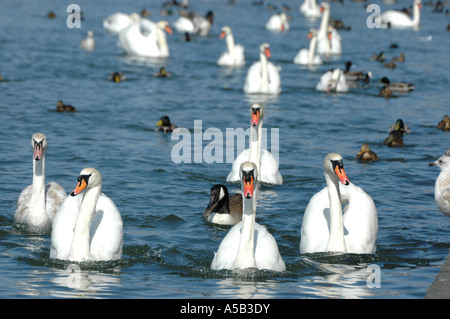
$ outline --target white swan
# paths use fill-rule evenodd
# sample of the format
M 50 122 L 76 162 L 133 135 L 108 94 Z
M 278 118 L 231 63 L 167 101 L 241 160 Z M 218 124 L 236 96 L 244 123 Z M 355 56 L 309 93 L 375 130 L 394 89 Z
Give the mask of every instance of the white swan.
M 179 32 L 186 33 L 191 33 L 189 34 L 195 33 L 199 35 L 204 37 L 208 35 L 212 25 L 214 13 L 212 11 L 208 11 L 205 17 L 193 12 L 188 12 L 183 10 L 179 10 L 180 17 L 173 23 L 174 28 Z
M 53 181 L 45 185 L 45 155 L 47 148 L 47 139 L 45 134 L 41 133 L 34 133 L 31 139 L 31 146 L 33 150 L 33 179 L 32 184 L 26 187 L 19 196 L 15 213 L 14 218 L 16 224 L 25 226 L 29 231 L 38 233 L 42 232 L 46 232 L 50 230 L 54 216 L 63 201 L 67 195 L 62 186 Z
M 251 162 L 244 162 L 241 166 L 241 184 L 243 195 L 243 212 L 242 221 L 233 226 L 222 241 L 215 255 L 210 268 L 215 270 L 226 269 L 244 269 L 251 268 L 264 269 L 276 271 L 285 271 L 285 264 L 280 254 L 276 240 L 268 231 L 266 227 L 262 226 L 255 222 L 256 208 L 256 184 L 258 175 L 256 165 Z
M 148 57 L 168 57 L 170 54 L 165 32 L 172 34 L 172 31 L 167 21 L 162 20 L 156 23 L 144 18 L 141 22 L 135 23 L 129 26 L 119 33 L 118 40 L 118 46 L 122 48 L 127 54 Z
M 317 18 L 321 16 L 321 7 L 317 4 L 315 0 L 305 0 L 299 8 L 300 13 L 302 13 L 305 17 L 312 18 Z
M 264 43 L 260 46 L 259 53 L 260 61 L 253 63 L 249 69 L 246 78 L 244 86 L 244 92 L 250 94 L 256 93 L 269 94 L 279 94 L 281 91 L 281 80 L 279 72 L 277 68 L 273 63 L 266 60 L 271 57 L 270 49 L 270 45 L 268 43 Z
M 354 253 L 361 254 L 374 254 L 376 250 L 376 241 L 378 229 L 378 223 L 376 207 L 371 197 L 364 192 L 361 188 L 351 183 L 346 175 L 341 154 L 331 153 L 324 158 L 324 173 L 327 187 L 314 195 L 309 202 L 304 214 L 301 230 L 300 253 L 329 252 Z M 348 204 L 345 208 L 342 215 L 342 204 Z
M 323 62 L 319 55 L 315 54 L 316 50 L 317 42 L 317 31 L 314 29 L 310 29 L 308 36 L 310 39 L 309 49 L 301 49 L 294 58 L 293 62 L 296 64 L 303 65 L 321 65 L 324 63 Z
M 339 34 L 336 29 L 329 25 L 330 11 L 330 5 L 326 2 L 321 3 L 321 11 L 323 15 L 318 33 L 318 39 L 317 52 L 322 55 L 338 55 L 342 54 L 341 38 Z
M 265 26 L 267 30 L 282 32 L 286 31 L 290 29 L 290 27 L 287 14 L 283 12 L 281 13 L 272 15 L 267 22 Z
M 387 27 L 400 28 L 408 28 L 415 27 L 415 28 L 419 27 L 420 22 L 420 18 L 421 0 L 413 0 L 413 16 L 412 20 L 406 13 L 394 10 L 389 10 L 381 14 L 380 18 L 381 20 L 381 26 L 387 28 Z
M 88 31 L 87 36 L 86 38 L 82 40 L 80 44 L 80 48 L 89 51 L 93 51 L 95 48 L 95 42 L 94 35 L 93 31 Z
M 242 151 L 233 162 L 231 171 L 227 177 L 227 182 L 235 182 L 240 180 L 240 167 L 243 162 L 248 161 L 254 162 L 258 169 L 258 179 L 260 182 L 278 185 L 283 184 L 283 178 L 278 169 L 278 164 L 273 155 L 267 150 L 261 149 L 264 109 L 262 105 L 258 103 L 252 103 L 250 110 L 251 119 L 250 148 Z
M 245 65 L 245 51 L 243 46 L 239 44 L 235 44 L 234 37 L 231 28 L 228 26 L 223 26 L 220 36 L 221 39 L 225 38 L 227 46 L 227 51 L 222 54 L 217 61 L 217 64 L 223 66 L 237 66 L 237 67 Z
M 431 166 L 438 166 L 441 168 L 441 172 L 436 180 L 435 185 L 435 200 L 438 207 L 445 216 L 450 217 L 450 149 L 448 149 L 438 160 L 429 164 Z
M 337 69 L 330 70 L 324 73 L 321 77 L 319 81 L 316 86 L 316 90 L 325 92 L 330 93 L 343 93 L 348 92 L 349 88 L 344 75 L 343 70 L 336 68 Z
M 101 192 L 102 184 L 102 177 L 98 170 L 91 168 L 85 168 L 80 173 L 77 186 L 71 194 L 64 201 L 54 218 L 52 228 L 50 258 L 75 261 L 79 262 L 91 260 L 96 261 L 114 260 L 122 258 L 123 232 L 123 222 L 119 211 L 112 200 Z
M 141 21 L 141 17 L 137 13 L 133 13 L 129 15 L 121 12 L 117 12 L 117 13 L 111 15 L 106 19 L 103 20 L 103 28 L 109 33 L 115 35 L 117 35 L 123 30 L 131 24 Z

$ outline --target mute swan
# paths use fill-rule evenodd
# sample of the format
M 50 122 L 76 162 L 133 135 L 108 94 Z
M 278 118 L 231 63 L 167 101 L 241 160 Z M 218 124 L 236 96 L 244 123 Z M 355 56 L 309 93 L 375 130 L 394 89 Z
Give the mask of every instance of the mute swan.
M 76 110 L 75 106 L 64 104 L 62 100 L 59 100 L 57 104 L 56 112 L 75 112 Z
M 437 128 L 445 131 L 449 131 L 450 129 L 450 117 L 447 115 L 445 115 L 442 120 L 438 123 Z
M 210 201 L 208 205 L 203 214 L 203 215 L 209 222 L 217 224 L 226 225 L 234 225 L 242 220 L 242 193 L 234 194 L 230 195 L 226 186 L 220 184 L 216 184 L 211 188 L 210 193 Z
M 172 31 L 167 21 L 163 20 L 155 23 L 144 18 L 141 22 L 132 24 L 122 31 L 120 33 L 118 39 L 118 44 L 127 54 L 148 57 L 169 57 L 169 48 L 164 31 L 172 35 Z
M 287 14 L 283 12 L 281 13 L 272 15 L 267 22 L 265 26 L 267 30 L 282 32 L 286 31 L 290 29 L 290 27 Z
M 329 252 L 354 253 L 361 254 L 374 254 L 376 250 L 375 242 L 378 230 L 378 223 L 376 207 L 371 197 L 359 187 L 351 183 L 345 173 L 341 154 L 331 153 L 324 158 L 324 173 L 327 186 L 312 197 L 305 211 L 301 228 L 300 253 Z M 342 215 L 342 204 L 348 203 Z
M 379 81 L 384 84 L 385 87 L 389 87 L 389 89 L 393 92 L 407 92 L 411 91 L 415 89 L 415 87 L 413 84 L 405 82 L 393 82 L 391 83 L 389 79 L 386 77 L 384 77 Z
M 18 199 L 14 219 L 15 223 L 26 227 L 32 232 L 46 232 L 50 230 L 54 216 L 67 194 L 61 185 L 53 181 L 45 185 L 45 156 L 47 148 L 47 139 L 45 134 L 41 133 L 34 133 L 31 139 L 31 146 L 33 150 L 33 182 L 22 191 Z
M 231 171 L 227 177 L 227 182 L 237 182 L 240 178 L 240 167 L 243 162 L 248 161 L 254 162 L 257 167 L 259 175 L 258 179 L 260 182 L 279 185 L 283 184 L 283 178 L 279 171 L 277 162 L 272 154 L 267 150 L 261 148 L 263 127 L 264 109 L 263 105 L 257 103 L 253 103 L 250 109 L 251 121 L 251 125 L 250 148 L 242 151 L 233 162 Z
M 237 67 L 245 65 L 245 51 L 243 46 L 239 44 L 235 44 L 233 34 L 231 28 L 228 26 L 223 26 L 220 36 L 221 39 L 225 38 L 227 46 L 227 51 L 222 54 L 217 61 L 217 64 L 223 66 L 237 66 Z
M 319 82 L 317 83 L 316 88 L 317 91 L 323 91 L 329 93 L 334 92 L 332 93 L 337 93 L 337 92 L 341 93 L 348 92 L 349 88 L 342 70 L 340 69 L 335 69 L 326 72 L 322 75 Z
M 141 18 L 137 13 L 133 13 L 129 15 L 121 12 L 117 12 L 117 13 L 111 15 L 106 19 L 103 20 L 103 28 L 109 33 L 115 35 L 117 35 L 123 30 L 130 25 L 136 22 L 140 22 Z
M 356 157 L 356 159 L 362 162 L 367 163 L 373 161 L 378 161 L 379 159 L 376 153 L 371 150 L 369 145 L 367 143 L 363 143 Z
M 277 68 L 273 63 L 266 60 L 271 57 L 270 46 L 268 43 L 264 43 L 260 46 L 259 53 L 260 61 L 253 63 L 249 69 L 246 78 L 244 86 L 244 92 L 250 94 L 256 93 L 267 94 L 279 94 L 281 91 L 281 80 L 279 72 Z
M 326 2 L 321 3 L 321 11 L 323 15 L 318 33 L 318 41 L 317 52 L 322 55 L 338 55 L 342 54 L 341 38 L 339 34 L 336 29 L 329 25 L 330 11 L 330 5 Z
M 429 164 L 431 166 L 439 166 L 441 170 L 440 174 L 436 180 L 435 187 L 435 200 L 438 207 L 445 216 L 450 217 L 450 149 L 448 149 L 438 160 Z
M 77 186 L 71 194 L 64 201 L 54 218 L 52 228 L 50 258 L 80 262 L 89 260 L 98 261 L 114 260 L 122 258 L 123 232 L 123 222 L 119 211 L 112 200 L 101 192 L 102 184 L 102 177 L 98 170 L 91 168 L 85 168 L 80 173 Z
M 80 44 L 80 48 L 85 50 L 88 51 L 93 51 L 95 48 L 95 42 L 94 35 L 93 31 L 88 31 L 87 36 L 87 38 L 83 39 Z
M 321 65 L 324 63 L 323 62 L 319 55 L 315 54 L 317 45 L 317 31 L 314 29 L 310 29 L 308 36 L 310 40 L 309 49 L 302 49 L 298 52 L 293 61 L 295 64 L 306 65 Z
M 321 7 L 317 4 L 315 0 L 304 0 L 304 1 L 300 7 L 299 10 L 305 17 L 310 18 L 317 18 L 321 16 Z
M 195 33 L 199 35 L 205 37 L 208 35 L 212 25 L 214 13 L 212 11 L 208 11 L 205 17 L 193 12 L 187 12 L 183 10 L 179 10 L 180 17 L 173 23 L 174 28 L 179 32 L 186 33 L 184 32 L 191 33 Z
M 174 124 L 170 122 L 170 118 L 168 116 L 164 116 L 160 118 L 160 119 L 156 124 L 156 131 L 161 131 L 165 133 L 171 132 L 177 128 L 178 127 Z
M 381 26 L 387 28 L 391 27 L 396 28 L 408 28 L 415 27 L 415 28 L 419 27 L 420 22 L 420 18 L 421 0 L 413 0 L 413 17 L 412 19 L 405 13 L 398 11 L 393 10 L 389 10 L 381 14 L 380 18 L 381 20 Z
M 256 165 L 251 162 L 245 162 L 241 164 L 240 172 L 240 178 L 243 195 L 243 210 L 242 221 L 232 227 L 222 241 L 215 255 L 210 268 L 214 270 L 227 269 L 244 269 L 251 268 L 264 269 L 276 271 L 285 271 L 285 264 L 279 252 L 277 243 L 274 237 L 267 231 L 266 227 L 262 226 L 255 222 L 256 206 L 256 184 L 258 175 Z

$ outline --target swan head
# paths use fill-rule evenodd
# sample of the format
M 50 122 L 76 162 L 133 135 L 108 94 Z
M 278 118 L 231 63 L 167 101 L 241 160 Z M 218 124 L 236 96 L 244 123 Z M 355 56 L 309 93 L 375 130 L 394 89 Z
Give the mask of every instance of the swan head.
M 38 161 L 43 158 L 47 149 L 47 139 L 45 134 L 41 133 L 36 133 L 32 135 L 31 144 L 31 146 L 33 150 L 33 159 L 37 161 Z
M 421 2 L 421 0 L 415 0 L 415 4 L 417 4 L 419 9 L 423 8 L 422 7 Z
M 246 161 L 241 164 L 240 171 L 240 177 L 241 183 L 243 190 L 243 194 L 244 198 L 251 199 L 254 195 L 255 187 L 257 180 L 258 172 L 257 174 L 257 169 L 256 165 L 252 162 Z
M 225 205 L 225 203 L 228 203 L 228 197 L 229 195 L 228 190 L 226 186 L 221 184 L 217 184 L 213 186 L 212 187 L 210 191 L 210 201 L 204 213 L 209 212 L 218 212 L 223 206 L 225 209 L 226 214 L 227 213 L 231 213 L 229 211 L 228 205 Z
M 162 20 L 157 23 L 157 27 L 162 30 L 165 30 L 169 35 L 173 34 L 172 28 L 171 30 L 169 23 L 167 22 L 169 21 L 163 20 Z
M 450 169 L 450 147 L 438 160 L 429 164 L 429 166 L 438 166 L 440 167 L 442 171 Z
M 94 32 L 92 31 L 88 31 L 87 35 L 88 37 L 93 38 L 94 36 Z
M 92 188 L 98 186 L 102 184 L 102 177 L 98 170 L 94 168 L 84 168 L 80 173 L 77 180 L 78 181 L 77 185 L 73 191 L 71 192 L 71 196 L 75 196 L 81 193 L 84 189 L 88 188 Z
M 228 26 L 224 26 L 223 28 L 222 26 L 220 37 L 222 39 L 228 35 L 232 34 L 231 28 Z
M 258 126 L 261 122 L 263 118 L 264 114 L 264 109 L 262 104 L 258 103 L 253 103 L 250 108 L 251 124 L 253 126 Z
M 325 10 L 329 10 L 330 6 L 327 2 L 322 2 L 321 5 L 320 11 L 322 14 Z
M 317 36 L 317 30 L 312 28 L 311 28 L 308 34 L 307 38 L 310 39 Z
M 260 50 L 260 54 L 262 54 L 266 56 L 268 58 L 270 58 L 271 57 L 270 46 L 268 43 L 263 43 L 262 45 L 261 43 Z
M 345 172 L 344 167 L 343 160 L 341 155 L 336 153 L 330 153 L 325 157 L 324 164 L 324 170 L 327 175 L 332 176 L 337 176 L 337 177 L 341 183 L 345 185 L 349 185 L 350 182 Z

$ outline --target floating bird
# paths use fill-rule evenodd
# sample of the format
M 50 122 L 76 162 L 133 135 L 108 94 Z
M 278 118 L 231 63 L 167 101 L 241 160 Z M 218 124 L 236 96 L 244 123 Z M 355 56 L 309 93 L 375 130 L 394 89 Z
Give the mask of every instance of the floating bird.
M 212 25 L 214 15 L 213 11 L 208 11 L 205 17 L 193 12 L 188 12 L 180 9 L 179 12 L 180 16 L 173 24 L 174 28 L 179 32 L 183 32 L 194 33 L 199 34 L 197 35 L 205 37 L 208 35 Z
M 287 31 L 291 28 L 290 27 L 287 14 L 283 12 L 280 12 L 282 13 L 272 15 L 267 22 L 265 26 L 266 29 L 271 31 L 282 32 Z
M 344 74 L 346 81 L 356 82 L 360 81 L 365 83 L 369 83 L 372 76 L 372 72 L 370 71 L 366 72 L 360 71 L 354 71 L 350 70 L 351 66 L 353 65 L 351 61 L 347 61 L 346 64 L 346 69 L 344 70 Z
M 450 217 L 450 149 L 448 149 L 438 160 L 429 164 L 431 166 L 440 166 L 441 171 L 435 182 L 435 200 L 438 207 L 445 216 Z
M 88 31 L 87 36 L 87 38 L 83 39 L 80 44 L 80 48 L 85 50 L 88 51 L 93 51 L 95 48 L 95 42 L 94 35 L 93 31 Z
M 320 79 L 316 86 L 316 90 L 325 92 L 330 93 L 343 93 L 348 92 L 349 88 L 346 81 L 344 73 L 341 69 L 337 68 L 328 71 L 323 74 Z
M 131 13 L 130 15 L 120 12 L 111 15 L 107 18 L 103 20 L 103 27 L 109 34 L 117 35 L 123 30 L 132 24 L 141 21 L 142 19 L 140 15 L 136 13 Z
M 178 127 L 170 122 L 170 118 L 168 116 L 164 116 L 159 119 L 161 120 L 157 122 L 156 126 L 156 131 L 161 131 L 165 133 L 171 132 L 177 128 Z
M 317 30 L 311 28 L 308 37 L 310 40 L 309 48 L 307 49 L 305 48 L 300 50 L 294 58 L 293 62 L 296 64 L 303 65 L 322 65 L 323 63 L 322 59 L 321 58 L 317 53 L 316 55 L 317 39 Z
M 20 194 L 17 202 L 17 206 L 14 217 L 14 220 L 17 225 L 22 225 L 26 227 L 28 231 L 35 233 L 48 232 L 51 228 L 52 222 L 57 211 L 67 195 L 63 187 L 59 184 L 53 181 L 45 184 L 45 157 L 48 145 L 47 136 L 42 133 L 34 133 L 31 139 L 31 147 L 33 151 L 33 177 L 32 184 L 26 187 Z
M 386 77 L 384 77 L 379 81 L 384 84 L 385 87 L 387 87 L 393 92 L 403 93 L 411 91 L 415 89 L 415 87 L 413 84 L 405 82 L 390 82 L 390 80 Z
M 450 129 L 450 119 L 448 115 L 445 115 L 442 120 L 438 123 L 437 128 L 441 129 L 445 131 L 449 131 Z
M 64 104 L 62 100 L 59 100 L 57 104 L 57 108 L 56 111 L 59 112 L 76 112 L 76 108 L 74 106 L 70 105 L 68 105 Z
M 47 18 L 52 19 L 56 17 L 56 15 L 53 11 L 49 11 L 47 14 Z
M 304 213 L 301 229 L 300 248 L 300 253 L 331 252 L 365 254 L 374 254 L 376 250 L 376 242 L 378 226 L 377 210 L 371 197 L 361 188 L 350 182 L 345 171 L 342 156 L 336 153 L 330 153 L 325 158 L 323 163 L 326 187 L 312 197 L 309 202 Z
M 362 162 L 367 163 L 373 161 L 378 161 L 379 159 L 376 153 L 371 150 L 369 145 L 367 143 L 363 143 L 365 144 L 362 144 L 360 150 L 357 155 L 356 158 L 358 160 Z
M 120 259 L 122 257 L 123 235 L 123 223 L 120 212 L 112 200 L 101 191 L 102 187 L 102 177 L 99 171 L 94 168 L 85 168 L 80 172 L 77 185 L 70 195 L 65 198 L 52 223 L 50 258 L 54 259 L 67 260 L 79 262 L 86 261 L 103 261 Z
M 158 72 L 157 72 L 153 75 L 156 77 L 166 77 L 168 78 L 172 76 L 172 75 L 169 71 L 168 73 L 164 67 L 161 67 Z
M 372 55 L 371 60 L 374 61 L 378 61 L 382 63 L 385 61 L 385 54 L 382 50 L 379 54 L 376 54 Z
M 395 147 L 404 146 L 404 143 L 402 138 L 405 133 L 410 133 L 410 131 L 408 127 L 404 125 L 404 122 L 400 119 L 398 119 L 395 124 L 395 125 L 390 127 L 389 135 L 383 142 L 383 144 L 387 145 L 390 147 Z
M 242 193 L 233 194 L 229 195 L 228 189 L 225 185 L 217 184 L 211 188 L 210 193 L 210 201 L 208 205 L 203 214 L 204 218 L 205 218 L 210 222 L 217 224 L 226 225 L 234 225 L 242 220 Z
M 381 97 L 387 98 L 396 97 L 393 93 L 388 86 L 385 86 L 380 89 L 378 96 Z
M 420 18 L 421 0 L 413 0 L 413 19 L 410 18 L 407 13 L 399 11 L 391 10 L 386 11 L 381 14 L 377 19 L 378 22 L 380 22 L 382 27 L 389 28 L 409 28 L 413 27 L 415 28 L 419 27 L 420 22 Z
M 391 60 L 391 62 L 388 62 L 383 65 L 387 68 L 393 69 L 396 68 L 396 64 L 395 64 L 394 60 Z
M 402 63 L 405 61 L 405 56 L 403 52 L 399 55 L 401 56 L 395 57 L 394 57 L 392 61 L 396 61 Z
M 305 0 L 299 8 L 300 13 L 302 13 L 305 17 L 313 19 L 318 18 L 321 16 L 321 6 L 316 3 L 316 0 Z
M 235 44 L 234 37 L 231 28 L 228 26 L 223 26 L 220 36 L 221 39 L 225 38 L 226 43 L 227 47 L 227 51 L 222 54 L 217 61 L 217 64 L 223 66 L 232 66 L 239 67 L 245 65 L 245 50 L 243 46 L 239 44 Z
M 111 74 L 110 74 L 108 78 L 110 80 L 116 83 L 122 82 L 126 80 L 126 79 L 125 75 L 121 72 L 115 72 Z

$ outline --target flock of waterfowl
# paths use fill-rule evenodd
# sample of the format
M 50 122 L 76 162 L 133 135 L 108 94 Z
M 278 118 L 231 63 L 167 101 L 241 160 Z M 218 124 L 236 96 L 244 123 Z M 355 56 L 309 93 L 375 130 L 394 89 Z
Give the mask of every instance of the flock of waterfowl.
M 96 261 L 120 259 L 122 255 L 123 235 L 123 222 L 119 211 L 112 200 L 102 193 L 102 177 L 99 171 L 93 168 L 86 168 L 81 171 L 73 191 L 68 195 L 60 185 L 54 182 L 45 183 L 45 155 L 49 144 L 44 133 L 35 133 L 30 140 L 33 152 L 33 183 L 22 191 L 19 197 L 14 218 L 16 224 L 23 225 L 33 232 L 51 231 L 50 257 L 64 260 L 79 261 L 92 260 Z M 226 179 L 227 182 L 240 182 L 242 190 L 239 194 L 229 194 L 227 187 L 222 184 L 213 185 L 210 192 L 210 201 L 203 214 L 204 218 L 212 223 L 232 226 L 215 254 L 211 265 L 211 269 L 233 269 L 254 268 L 282 271 L 286 269 L 275 239 L 266 228 L 255 221 L 257 206 L 257 191 L 259 184 L 282 185 L 283 178 L 279 171 L 277 162 L 271 153 L 261 147 L 264 107 L 261 103 L 253 103 L 250 107 L 250 146 L 237 156 Z M 371 197 L 360 187 L 350 182 L 346 174 L 342 156 L 336 153 L 330 153 L 324 157 L 323 165 L 326 187 L 312 197 L 306 208 L 301 229 L 300 253 L 326 252 L 375 254 L 378 228 L 377 210 Z M 119 46 L 128 54 L 151 57 L 168 57 L 170 52 L 165 33 L 173 33 L 167 21 L 154 22 L 145 18 L 151 14 L 147 12 L 143 15 L 118 13 L 112 15 L 103 21 L 103 26 L 108 33 L 117 36 Z M 305 0 L 298 10 L 307 17 L 322 17 L 320 30 L 310 29 L 310 47 L 299 51 L 292 62 L 312 66 L 321 64 L 323 56 L 342 53 L 340 37 L 335 28 L 329 24 L 330 16 L 330 7 L 328 3 L 316 4 L 314 0 Z M 269 43 L 261 43 L 259 50 L 260 59 L 248 69 L 243 92 L 250 93 L 279 94 L 281 90 L 281 81 L 278 68 L 268 60 L 271 56 Z M 349 86 L 357 86 L 368 82 L 372 77 L 371 72 L 353 71 L 349 60 L 345 70 L 333 69 L 323 75 L 316 87 L 317 91 L 336 92 L 347 92 Z M 442 168 L 435 186 L 435 196 L 437 207 L 450 218 L 450 148 L 436 161 L 429 164 Z M 173 25 L 180 33 L 206 36 L 211 26 L 213 14 L 209 11 L 206 17 L 180 10 L 180 17 Z M 240 66 L 245 64 L 244 46 L 235 43 L 231 28 L 224 25 L 220 37 L 226 39 L 227 51 L 217 59 L 217 65 Z M 420 21 L 420 0 L 414 0 L 414 19 L 406 19 L 402 13 L 388 11 L 379 17 L 382 25 L 389 27 L 415 27 Z M 390 147 L 404 146 L 403 135 L 411 132 L 407 125 L 400 118 L 389 130 L 389 135 L 382 143 Z M 402 82 L 391 82 L 384 76 L 381 81 L 384 86 L 379 96 L 390 97 L 395 92 L 408 92 L 414 89 L 414 85 Z M 289 20 L 286 13 L 273 15 L 266 25 L 267 30 L 289 31 Z M 363 144 L 355 158 L 363 162 L 378 161 L 378 157 L 368 144 Z M 164 115 L 157 124 L 156 130 L 169 133 L 178 128 Z M 88 37 L 81 42 L 80 48 L 91 51 L 95 49 L 94 33 L 89 30 Z M 56 110 L 62 112 L 75 112 L 76 108 L 58 101 Z M 446 115 L 437 127 L 443 130 L 450 130 L 450 119 Z M 125 81 L 126 77 L 119 71 L 110 75 L 110 80 L 117 82 Z M 171 74 L 163 67 L 154 76 L 167 77 Z M 402 54 L 390 61 L 403 63 L 406 57 Z M 386 55 L 382 53 L 372 58 L 383 63 Z M 188 2 L 180 3 L 172 2 L 187 8 Z

